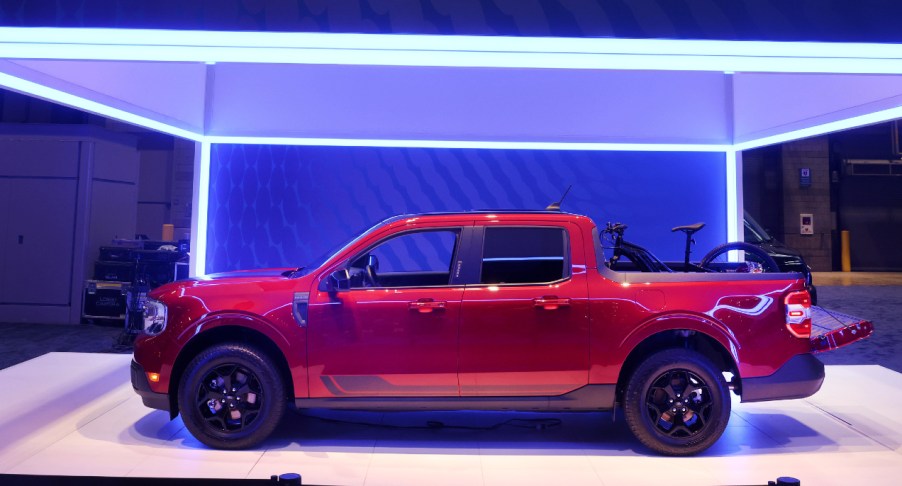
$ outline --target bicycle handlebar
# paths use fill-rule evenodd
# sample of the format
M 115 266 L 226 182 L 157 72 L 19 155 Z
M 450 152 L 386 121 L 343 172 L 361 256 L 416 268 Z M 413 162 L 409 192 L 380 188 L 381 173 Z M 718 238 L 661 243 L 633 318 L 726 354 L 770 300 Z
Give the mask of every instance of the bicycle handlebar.
M 608 222 L 604 231 L 611 234 L 618 233 L 621 237 L 623 233 L 627 228 L 627 225 L 622 223 L 612 223 Z

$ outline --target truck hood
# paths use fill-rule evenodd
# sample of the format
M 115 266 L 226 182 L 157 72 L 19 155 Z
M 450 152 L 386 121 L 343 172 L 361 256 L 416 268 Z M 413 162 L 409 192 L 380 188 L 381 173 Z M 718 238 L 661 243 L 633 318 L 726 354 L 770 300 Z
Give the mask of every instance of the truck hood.
M 288 277 L 295 268 L 268 268 L 266 269 L 242 270 L 209 274 L 202 277 L 190 279 L 196 281 L 217 281 L 229 279 L 243 279 L 256 280 L 283 279 Z
M 264 285 L 269 286 L 282 282 L 297 281 L 292 275 L 296 268 L 269 268 L 265 269 L 243 270 L 209 274 L 201 277 L 197 277 L 181 282 L 185 287 L 192 287 L 198 289 L 208 287 L 217 287 L 222 288 L 226 283 L 230 287 L 242 287 L 247 285 L 256 286 Z
M 179 294 L 178 288 L 191 293 L 208 289 L 217 288 L 217 292 L 230 293 L 236 291 L 246 291 L 248 287 L 257 288 L 262 286 L 269 287 L 290 281 L 297 282 L 297 279 L 291 278 L 291 273 L 297 268 L 270 268 L 266 269 L 246 270 L 216 273 L 168 283 L 151 291 L 150 296 L 154 298 L 170 293 Z

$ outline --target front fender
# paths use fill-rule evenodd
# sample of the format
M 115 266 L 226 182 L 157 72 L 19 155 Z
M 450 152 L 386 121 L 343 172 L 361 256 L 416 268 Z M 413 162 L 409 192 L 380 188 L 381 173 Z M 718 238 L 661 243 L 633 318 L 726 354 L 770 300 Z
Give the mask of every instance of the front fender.
M 183 329 L 177 336 L 179 353 L 174 362 L 172 372 L 177 376 L 198 350 L 209 344 L 209 339 L 228 341 L 228 337 L 214 336 L 219 328 L 225 333 L 227 328 L 236 328 L 255 333 L 270 342 L 274 348 L 272 352 L 278 352 L 282 356 L 273 356 L 287 367 L 286 379 L 290 379 L 295 395 L 299 397 L 307 397 L 307 385 L 306 340 L 305 329 L 297 325 L 270 321 L 262 316 L 233 311 L 225 311 L 208 314 L 194 324 Z
M 180 348 L 184 348 L 187 343 L 202 333 L 218 327 L 229 326 L 236 326 L 245 327 L 263 334 L 276 344 L 285 355 L 291 347 L 291 342 L 286 333 L 273 323 L 261 316 L 237 311 L 225 311 L 208 314 L 195 323 L 182 329 L 176 340 L 180 344 Z

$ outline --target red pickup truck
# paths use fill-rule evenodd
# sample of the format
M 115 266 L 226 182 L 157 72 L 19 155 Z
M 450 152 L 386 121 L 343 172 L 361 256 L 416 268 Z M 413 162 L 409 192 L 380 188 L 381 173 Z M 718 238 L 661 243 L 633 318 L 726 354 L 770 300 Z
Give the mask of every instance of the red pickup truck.
M 334 252 L 303 268 L 234 272 L 171 283 L 152 291 L 145 306 L 144 329 L 136 340 L 130 380 L 146 406 L 181 415 L 188 430 L 207 446 L 229 449 L 253 447 L 275 430 L 288 403 L 303 408 L 390 410 L 450 410 L 603 411 L 621 407 L 631 430 L 646 447 L 667 455 L 690 455 L 710 447 L 722 434 L 730 416 L 730 389 L 747 402 L 808 397 L 821 388 L 825 367 L 812 353 L 837 346 L 811 336 L 810 301 L 801 273 L 642 272 L 612 270 L 604 257 L 599 230 L 588 217 L 553 211 L 485 212 L 402 215 L 378 224 Z M 870 334 L 870 329 L 859 328 L 855 340 Z

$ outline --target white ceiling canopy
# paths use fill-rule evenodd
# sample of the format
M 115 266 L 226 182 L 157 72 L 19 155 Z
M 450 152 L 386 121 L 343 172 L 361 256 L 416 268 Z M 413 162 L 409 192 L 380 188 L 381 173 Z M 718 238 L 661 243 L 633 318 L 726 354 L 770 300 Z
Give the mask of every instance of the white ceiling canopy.
M 741 172 L 737 151 L 902 118 L 902 46 L 889 44 L 822 43 L 573 38 L 233 32 L 46 28 L 0 28 L 0 86 L 197 142 L 192 227 L 191 275 L 204 275 L 211 143 L 585 150 L 710 151 L 725 152 L 728 240 L 742 240 Z
M 902 47 L 896 45 L 710 41 L 235 32 L 36 28 L 0 28 L 0 86 L 187 138 L 214 142 L 400 144 L 419 146 L 544 146 L 567 148 L 593 147 L 700 150 L 744 149 L 902 117 Z

